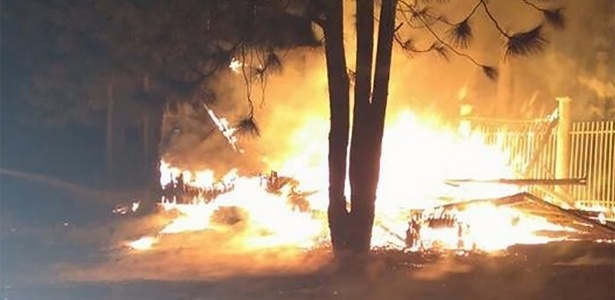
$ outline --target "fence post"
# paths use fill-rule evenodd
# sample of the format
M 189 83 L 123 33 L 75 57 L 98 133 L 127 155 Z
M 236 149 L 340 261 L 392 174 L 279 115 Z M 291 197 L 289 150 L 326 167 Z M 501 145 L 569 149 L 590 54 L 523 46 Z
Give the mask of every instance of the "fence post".
M 570 165 L 571 127 L 570 105 L 571 99 L 568 97 L 557 97 L 559 118 L 557 127 L 556 146 L 556 155 L 555 178 L 568 178 L 570 175 Z M 564 186 L 557 186 L 556 191 L 566 194 L 569 190 Z

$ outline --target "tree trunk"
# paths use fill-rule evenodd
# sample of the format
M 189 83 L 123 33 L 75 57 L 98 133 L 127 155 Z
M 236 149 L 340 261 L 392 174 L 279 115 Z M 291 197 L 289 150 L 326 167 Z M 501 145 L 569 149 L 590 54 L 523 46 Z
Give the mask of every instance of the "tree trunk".
M 347 240 L 346 233 L 348 212 L 346 208 L 346 200 L 344 195 L 347 163 L 347 154 L 349 127 L 349 82 L 346 64 L 343 40 L 343 0 L 337 0 L 327 1 L 326 22 L 324 26 L 325 44 L 330 110 L 329 157 L 329 198 L 328 217 L 332 246 L 337 257 L 347 249 Z
M 373 94 L 370 103 L 365 104 L 360 95 L 355 95 L 355 105 L 361 105 L 359 111 L 355 110 L 355 122 L 353 122 L 353 132 L 351 148 L 350 176 L 352 193 L 351 202 L 351 226 L 352 236 L 350 249 L 355 255 L 364 256 L 370 251 L 371 237 L 375 213 L 375 204 L 380 168 L 380 160 L 388 94 L 388 87 L 391 62 L 396 0 L 383 0 L 380 13 L 380 19 L 374 78 Z M 371 16 L 362 15 L 358 8 L 357 17 L 362 18 L 373 18 L 373 11 Z M 359 30 L 358 35 L 359 41 L 363 34 Z M 365 92 L 366 88 L 357 87 L 357 89 Z M 364 81 L 360 84 L 368 84 L 372 83 Z M 370 56 L 369 65 L 373 59 Z M 357 80 L 360 74 L 357 70 Z M 358 20 L 357 24 L 362 24 Z M 366 65 L 368 61 L 363 61 Z
M 145 163 L 144 176 L 147 191 L 146 196 L 146 211 L 151 211 L 160 198 L 161 193 L 160 178 L 160 157 L 159 148 L 161 140 L 162 128 L 162 121 L 164 110 L 164 106 L 161 104 L 154 104 L 153 109 L 148 112 L 147 121 L 144 122 L 143 134 L 144 144 L 144 152 L 143 154 Z
M 365 242 L 365 231 L 371 231 L 371 226 L 365 222 L 369 217 L 369 207 L 365 207 L 375 196 L 375 189 L 373 185 L 373 175 L 370 165 L 374 158 L 370 156 L 371 140 L 373 128 L 370 116 L 371 102 L 372 65 L 373 61 L 374 7 L 373 0 L 361 0 L 356 3 L 357 54 L 356 59 L 356 71 L 353 118 L 350 154 L 349 176 L 351 188 L 351 203 L 350 222 L 352 226 L 348 226 L 350 250 L 354 255 L 360 255 L 369 252 L 369 240 L 367 250 L 363 249 Z
M 325 25 L 325 46 L 330 100 L 331 128 L 329 139 L 329 167 L 330 177 L 329 198 L 329 223 L 333 248 L 337 258 L 351 258 L 342 260 L 342 267 L 351 270 L 362 270 L 364 259 L 369 252 L 375 211 L 375 203 L 380 167 L 380 158 L 388 91 L 396 0 L 383 0 L 381 8 L 373 92 L 371 96 L 373 54 L 374 0 L 357 1 L 357 68 L 355 86 L 355 98 L 349 171 L 351 190 L 351 211 L 347 211 L 344 195 L 349 127 L 349 88 L 343 44 L 343 29 L 342 20 L 343 12 L 342 1 L 329 1 L 327 9 L 327 21 Z

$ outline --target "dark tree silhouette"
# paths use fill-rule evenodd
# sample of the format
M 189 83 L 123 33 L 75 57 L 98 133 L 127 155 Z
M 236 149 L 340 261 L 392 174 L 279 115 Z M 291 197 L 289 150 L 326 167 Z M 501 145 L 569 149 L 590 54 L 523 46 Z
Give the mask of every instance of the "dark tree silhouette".
M 29 100 L 35 111 L 46 119 L 62 124 L 73 123 L 81 124 L 97 120 L 97 124 L 106 127 L 108 147 L 112 148 L 113 134 L 122 125 L 139 127 L 145 165 L 143 175 L 153 191 L 158 190 L 158 148 L 161 136 L 162 117 L 165 108 L 175 103 L 186 102 L 198 107 L 216 101 L 215 95 L 207 89 L 207 82 L 221 71 L 226 70 L 234 57 L 245 60 L 252 58 L 259 60 L 258 67 L 242 66 L 247 86 L 258 83 L 258 79 L 281 68 L 277 51 L 291 47 L 318 44 L 313 40 L 310 20 L 286 12 L 287 4 L 261 0 L 256 1 L 239 0 L 206 2 L 195 0 L 184 1 L 156 0 L 102 1 L 56 0 L 8 1 L 2 19 L 10 18 L 23 34 L 17 41 L 28 41 L 15 46 L 24 49 L 38 45 L 42 51 L 31 51 L 40 62 L 30 65 L 33 80 L 28 86 Z M 251 93 L 248 93 L 249 114 L 238 123 L 239 127 L 249 133 L 258 133 L 253 114 Z M 276 31 L 279 25 L 286 30 L 280 32 Z M 120 115 L 125 122 L 117 122 Z

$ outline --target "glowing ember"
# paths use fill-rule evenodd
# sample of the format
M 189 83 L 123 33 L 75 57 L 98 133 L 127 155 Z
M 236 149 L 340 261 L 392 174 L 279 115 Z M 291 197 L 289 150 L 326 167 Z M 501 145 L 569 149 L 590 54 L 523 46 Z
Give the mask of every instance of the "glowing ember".
M 191 171 L 177 169 L 162 161 L 161 166 L 161 186 L 176 189 L 185 186 L 197 188 L 199 192 L 191 194 L 189 201 L 177 201 L 175 196 L 165 198 L 161 207 L 178 215 L 159 231 L 161 235 L 203 230 L 222 231 L 230 230 L 241 234 L 241 246 L 251 249 L 284 245 L 311 249 L 328 238 L 328 229 L 326 218 L 327 193 L 326 136 L 328 127 L 315 124 L 327 124 L 318 118 L 293 135 L 295 152 L 277 160 L 268 158 L 266 162 L 282 173 L 239 177 L 235 169 L 217 181 L 212 170 Z M 402 112 L 393 122 L 389 122 L 384 136 L 375 225 L 373 231 L 372 246 L 406 247 L 405 237 L 411 210 L 421 211 L 456 201 L 502 197 L 520 192 L 517 186 L 486 183 L 458 186 L 447 184 L 446 179 L 457 178 L 491 179 L 496 178 L 514 178 L 514 172 L 505 164 L 508 160 L 507 154 L 485 144 L 481 136 L 467 131 L 460 135 L 457 129 L 422 120 L 408 112 Z M 553 239 L 537 235 L 541 231 L 564 231 L 568 230 L 539 218 L 528 216 L 511 208 L 488 205 L 473 205 L 462 211 L 448 212 L 453 216 L 443 221 L 428 218 L 420 230 L 420 246 L 428 248 L 498 250 L 517 243 L 544 243 Z M 145 237 L 129 244 L 133 249 L 148 249 L 157 242 L 157 238 Z

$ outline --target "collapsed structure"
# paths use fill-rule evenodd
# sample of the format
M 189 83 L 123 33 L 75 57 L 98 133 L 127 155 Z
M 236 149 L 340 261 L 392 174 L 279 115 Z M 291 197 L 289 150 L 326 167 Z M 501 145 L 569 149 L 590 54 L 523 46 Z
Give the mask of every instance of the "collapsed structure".
M 476 228 L 491 226 L 488 222 L 478 222 L 463 215 L 473 208 L 487 205 L 497 210 L 505 208 L 518 213 L 509 219 L 503 218 L 513 226 L 517 226 L 521 218 L 538 217 L 556 226 L 543 228 L 536 235 L 559 240 L 615 240 L 615 228 L 612 214 L 578 209 L 562 208 L 528 192 L 520 192 L 506 197 L 463 200 L 459 201 L 453 199 L 443 200 L 441 204 L 422 209 L 412 209 L 404 212 L 408 217 L 403 244 L 405 249 L 412 251 L 456 250 L 467 251 L 485 250 L 474 237 L 475 232 L 490 228 Z M 163 187 L 163 203 L 171 203 L 175 205 L 208 205 L 221 195 L 232 192 L 235 188 L 235 180 L 219 181 L 207 187 L 195 187 L 185 183 L 183 175 L 179 174 Z M 289 210 L 304 213 L 310 212 L 309 196 L 316 192 L 300 192 L 300 182 L 292 177 L 282 176 L 273 171 L 268 174 L 258 174 L 259 187 L 265 192 L 285 199 Z M 564 179 L 560 180 L 540 179 L 499 179 L 480 181 L 501 184 L 531 185 L 536 184 L 585 184 L 585 179 Z M 217 210 L 224 213 L 232 212 L 234 222 L 222 222 L 221 214 L 214 214 L 210 217 L 217 222 L 233 226 L 241 216 L 234 207 L 222 207 Z M 459 186 L 476 180 L 446 180 L 444 184 Z M 395 236 L 400 234 L 393 229 L 384 228 Z M 493 235 L 508 234 L 507 232 L 493 232 Z M 382 222 L 375 226 L 384 226 Z M 487 214 L 484 218 L 490 218 Z
M 424 210 L 412 212 L 406 235 L 406 247 L 410 249 L 421 250 L 438 248 L 442 249 L 446 248 L 458 250 L 476 250 L 476 245 L 470 237 L 473 229 L 471 224 L 459 217 L 458 213 L 470 207 L 487 204 L 499 208 L 512 208 L 527 216 L 538 216 L 553 224 L 560 225 L 557 231 L 550 232 L 546 230 L 538 234 L 556 237 L 560 239 L 575 240 L 610 241 L 615 240 L 615 225 L 613 215 L 607 215 L 603 212 L 574 209 L 565 209 L 527 192 L 522 192 L 501 198 L 489 199 L 478 199 L 451 203 Z M 454 232 L 453 238 L 446 241 L 434 239 L 434 235 L 427 233 L 435 230 L 448 230 Z M 512 218 L 511 223 L 520 222 L 519 218 Z M 503 232 L 494 232 L 494 234 L 507 234 Z M 563 227 L 567 229 L 562 232 Z

